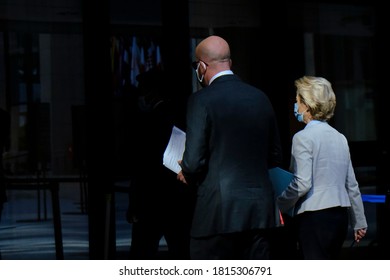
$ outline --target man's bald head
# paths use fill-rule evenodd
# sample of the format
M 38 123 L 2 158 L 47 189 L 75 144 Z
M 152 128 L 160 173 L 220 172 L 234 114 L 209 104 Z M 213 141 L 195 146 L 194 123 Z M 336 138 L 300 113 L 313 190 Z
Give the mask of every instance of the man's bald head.
M 196 49 L 196 55 L 198 59 L 203 60 L 208 63 L 215 62 L 230 62 L 230 48 L 227 42 L 222 38 L 218 36 L 213 35 L 208 37 L 199 43 Z

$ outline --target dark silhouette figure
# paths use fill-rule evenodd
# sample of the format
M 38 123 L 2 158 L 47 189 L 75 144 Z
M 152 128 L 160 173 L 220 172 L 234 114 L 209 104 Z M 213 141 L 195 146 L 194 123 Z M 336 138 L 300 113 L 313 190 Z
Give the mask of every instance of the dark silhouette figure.
M 189 259 L 189 232 L 192 214 L 191 210 L 192 198 L 191 190 L 177 181 L 175 173 L 162 165 L 163 154 L 168 143 L 175 120 L 175 112 L 168 97 L 163 95 L 167 90 L 164 85 L 166 84 L 163 72 L 159 70 L 152 70 L 141 74 L 137 78 L 139 85 L 138 113 L 135 119 L 134 139 L 132 160 L 133 164 L 127 216 L 128 223 L 132 223 L 132 239 L 130 252 L 132 259 L 157 259 L 161 258 L 176 259 Z M 168 248 L 168 256 L 163 256 L 159 250 L 159 243 L 163 236 L 166 240 Z

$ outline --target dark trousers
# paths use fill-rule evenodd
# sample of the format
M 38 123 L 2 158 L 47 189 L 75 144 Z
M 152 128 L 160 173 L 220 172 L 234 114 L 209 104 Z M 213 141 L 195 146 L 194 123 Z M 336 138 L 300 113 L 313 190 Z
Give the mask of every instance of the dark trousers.
M 296 222 L 294 218 L 288 215 L 283 214 L 284 226 L 277 227 L 271 230 L 271 259 L 276 260 L 292 260 L 303 259 L 300 255 L 298 250 L 297 239 L 297 227 Z
M 130 258 L 132 259 L 149 260 L 162 258 L 167 259 L 186 260 L 190 259 L 189 250 L 189 226 L 187 226 L 180 221 L 175 222 L 173 221 L 169 222 L 162 219 L 156 220 L 154 219 L 133 223 L 132 232 L 132 240 L 130 250 Z M 167 243 L 168 250 L 167 255 L 161 256 L 159 250 L 159 243 L 163 236 Z
M 299 249 L 304 259 L 321 260 L 334 260 L 339 258 L 344 241 L 348 232 L 348 210 L 344 207 L 334 207 L 317 211 L 311 211 L 305 212 L 296 216 L 298 225 L 298 235 Z
M 196 260 L 238 260 L 240 259 L 245 260 L 270 259 L 270 246 L 268 230 L 251 230 L 242 232 L 216 235 L 208 237 L 198 238 L 191 238 L 190 249 L 191 259 Z

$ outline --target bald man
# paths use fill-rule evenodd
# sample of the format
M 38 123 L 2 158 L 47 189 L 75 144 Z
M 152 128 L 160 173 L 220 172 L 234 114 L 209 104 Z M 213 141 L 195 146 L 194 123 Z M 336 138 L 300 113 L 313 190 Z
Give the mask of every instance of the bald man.
M 190 96 L 187 109 L 185 151 L 180 162 L 182 169 L 177 178 L 184 183 L 197 188 L 197 196 L 191 231 L 191 242 L 190 249 L 191 259 L 270 259 L 269 230 L 276 226 L 274 192 L 268 174 L 268 168 L 280 165 L 282 160 L 280 140 L 274 110 L 267 96 L 260 90 L 243 82 L 231 70 L 232 62 L 228 43 L 220 36 L 210 36 L 199 43 L 195 50 L 196 60 L 193 64 L 197 78 L 203 88 Z

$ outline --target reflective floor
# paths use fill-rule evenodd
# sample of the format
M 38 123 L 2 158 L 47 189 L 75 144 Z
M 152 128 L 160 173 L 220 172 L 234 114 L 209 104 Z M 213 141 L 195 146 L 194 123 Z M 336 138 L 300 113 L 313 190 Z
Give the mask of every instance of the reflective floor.
M 40 205 L 37 198 L 38 194 L 36 190 L 7 190 L 8 202 L 5 204 L 0 225 L 0 246 L 1 258 L 5 260 L 24 259 L 30 259 L 45 260 L 56 259 L 56 251 L 53 219 L 51 203 L 49 191 L 46 191 L 46 204 L 45 201 L 45 195 L 41 189 L 40 196 Z M 64 259 L 89 259 L 88 225 L 88 217 L 83 210 L 82 203 L 80 196 L 79 185 L 74 183 L 64 183 L 60 185 L 60 203 L 63 249 Z M 116 230 L 116 239 L 118 256 L 126 257 L 130 247 L 131 225 L 126 222 L 125 217 L 128 196 L 124 193 L 116 193 L 116 213 L 117 217 Z
M 1 260 L 47 260 L 56 259 L 56 251 L 51 203 L 49 194 L 40 193 L 40 204 L 38 202 L 36 190 L 11 190 L 7 192 L 9 201 L 5 204 L 0 225 L 0 244 Z M 89 259 L 88 224 L 88 217 L 82 210 L 82 201 L 80 197 L 79 185 L 74 183 L 62 183 L 60 187 L 60 205 L 64 259 L 70 260 Z M 378 254 L 376 239 L 376 207 L 374 203 L 364 203 L 369 226 L 369 230 L 367 235 L 360 245 L 351 247 L 352 241 L 352 231 L 344 245 L 342 259 L 383 259 Z M 125 219 L 128 197 L 125 192 L 118 192 L 115 197 L 116 205 L 116 245 L 117 259 L 127 259 L 131 238 L 131 226 Z M 162 259 L 166 250 L 165 241 L 161 240 L 161 253 Z M 369 188 L 365 192 L 370 193 Z

